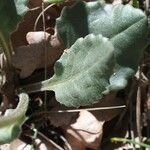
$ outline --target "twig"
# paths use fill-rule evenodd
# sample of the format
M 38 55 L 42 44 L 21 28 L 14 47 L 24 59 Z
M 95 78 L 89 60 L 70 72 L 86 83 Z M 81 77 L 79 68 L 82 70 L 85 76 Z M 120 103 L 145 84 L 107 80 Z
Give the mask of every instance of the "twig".
M 108 110 L 115 109 L 126 108 L 126 105 L 120 105 L 122 106 L 118 106 L 104 107 L 90 108 L 76 109 L 69 110 L 65 110 L 51 111 L 47 111 L 50 113 L 70 113 L 79 112 L 84 110 L 91 111 L 105 110 Z
M 46 136 L 42 133 L 36 129 L 34 128 L 32 128 L 26 124 L 26 128 L 27 127 L 36 133 L 34 136 L 35 139 L 35 136 L 39 135 L 40 136 L 48 142 L 50 143 L 59 150 L 65 150 L 57 144 Z
M 141 67 L 139 67 L 138 76 L 138 88 L 137 92 L 136 105 L 136 118 L 137 132 L 139 139 L 140 143 L 142 139 L 141 126 L 141 87 L 140 83 L 141 79 Z
M 37 134 L 44 138 L 44 139 L 50 143 L 59 150 L 65 150 L 57 144 L 46 136 L 42 133 L 38 131 Z
M 45 21 L 44 6 L 44 2 L 42 2 L 42 20 L 43 24 L 44 38 L 44 59 L 45 57 L 44 66 L 44 70 L 45 68 L 44 73 L 44 78 L 46 81 L 47 77 L 47 55 L 46 40 L 46 28 Z M 46 111 L 47 105 L 47 91 L 44 91 L 44 107 Z
M 131 140 L 134 140 L 135 139 L 134 132 L 133 118 L 133 113 L 132 115 L 133 111 L 133 101 L 131 101 L 129 111 L 130 116 L 129 120 L 129 124 L 130 130 L 129 132 L 131 136 Z M 133 150 L 136 150 L 135 145 L 132 143 L 131 143 Z
M 31 115 L 30 118 L 32 118 L 36 116 L 41 115 L 47 114 L 47 115 L 55 113 L 72 113 L 79 112 L 84 110 L 89 111 L 93 111 L 106 110 L 117 109 L 126 108 L 126 106 L 124 105 L 120 105 L 122 106 L 117 106 L 107 107 L 103 107 L 91 108 L 79 109 L 65 110 L 52 111 L 48 111 L 38 112 Z
M 50 8 L 54 6 L 56 4 L 52 4 L 48 6 L 43 10 L 42 11 L 38 16 L 35 22 L 34 27 L 34 31 L 36 31 L 37 25 L 40 18 L 43 14 L 45 12 Z
M 141 88 L 139 85 L 137 92 L 136 106 L 136 118 L 137 132 L 139 139 L 140 143 L 142 139 L 141 126 Z
M 62 134 L 60 137 L 64 142 L 68 149 L 68 150 L 72 150 L 71 146 L 65 138 L 64 136 L 63 138 Z

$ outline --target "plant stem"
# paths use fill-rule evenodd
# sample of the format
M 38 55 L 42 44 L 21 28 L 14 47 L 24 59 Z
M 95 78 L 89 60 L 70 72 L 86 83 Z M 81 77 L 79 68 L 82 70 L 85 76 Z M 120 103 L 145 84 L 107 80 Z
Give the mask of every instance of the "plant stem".
M 132 144 L 130 143 L 137 145 L 138 145 L 145 148 L 150 148 L 150 145 L 140 142 L 135 142 L 137 141 L 123 138 L 113 137 L 115 138 L 111 138 L 111 141 L 116 142 L 124 142 L 128 143 Z
M 32 93 L 33 93 L 41 91 L 45 91 L 49 89 L 50 87 L 50 82 L 49 84 L 50 80 L 49 78 L 48 80 L 42 81 L 35 83 L 23 86 L 19 87 L 16 91 L 17 94 L 24 92 L 29 93 L 27 94 Z
M 1 30 L 0 31 L 0 42 L 2 46 L 2 48 L 4 52 L 6 59 L 7 62 L 9 66 L 12 66 L 12 62 L 11 64 L 12 60 L 11 61 L 12 53 L 12 49 L 10 44 L 10 40 L 5 37 Z

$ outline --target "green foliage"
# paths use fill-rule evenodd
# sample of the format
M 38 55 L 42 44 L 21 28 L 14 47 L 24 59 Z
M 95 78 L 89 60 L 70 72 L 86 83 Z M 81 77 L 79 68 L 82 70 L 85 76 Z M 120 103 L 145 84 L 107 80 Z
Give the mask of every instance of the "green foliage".
M 26 111 L 28 107 L 29 98 L 27 94 L 23 93 L 19 95 L 20 100 L 16 109 L 7 110 L 7 112 L 4 116 L 0 117 L 0 144 L 8 143 L 17 138 L 18 138 L 21 132 L 21 127 L 22 125 L 26 120 L 27 119 L 25 115 Z
M 61 17 L 57 19 L 57 29 L 59 34 L 67 48 L 69 48 L 78 38 L 86 36 L 88 34 L 92 33 L 96 35 L 101 33 L 105 37 L 110 39 L 115 48 L 114 54 L 116 59 L 116 63 L 114 69 L 114 73 L 110 79 L 110 84 L 107 89 L 104 93 L 108 93 L 110 91 L 119 90 L 124 88 L 127 84 L 127 79 L 134 75 L 134 74 L 137 69 L 138 64 L 140 58 L 142 54 L 142 50 L 147 46 L 149 42 L 148 35 L 148 24 L 147 19 L 144 13 L 140 9 L 136 9 L 129 5 L 113 5 L 101 3 L 100 1 L 87 3 L 79 1 L 74 6 L 70 7 L 65 7 L 61 13 Z
M 113 67 L 115 63 L 114 61 L 115 61 L 113 52 L 114 48 L 110 41 L 106 38 L 102 37 L 102 35 L 98 35 L 96 36 L 92 34 L 90 34 L 83 39 L 83 38 L 79 38 L 71 48 L 65 52 L 64 53 L 61 57 L 55 64 L 54 69 L 55 73 L 53 77 L 48 81 L 48 87 L 47 87 L 42 90 L 46 89 L 55 91 L 55 94 L 56 98 L 59 102 L 68 106 L 73 106 L 77 107 L 81 105 L 85 105 L 90 104 L 102 97 L 102 93 L 105 89 L 106 85 L 109 85 L 109 78 L 113 71 Z M 107 48 L 107 54 L 105 51 Z
M 65 0 L 44 0 L 45 3 L 58 3 L 65 2 Z
M 55 73 L 51 79 L 32 85 L 23 88 L 24 91 L 33 92 L 43 90 L 51 90 L 55 91 L 56 98 L 59 102 L 68 106 L 73 106 L 78 107 L 82 105 L 87 105 L 95 102 L 103 96 L 101 95 L 107 94 L 112 91 L 117 91 L 124 88 L 127 85 L 128 79 L 132 77 L 137 69 L 139 61 L 143 50 L 149 43 L 148 32 L 149 31 L 147 18 L 142 11 L 129 5 L 114 5 L 101 3 L 100 1 L 84 3 L 80 1 L 71 7 L 65 7 L 62 11 L 60 18 L 57 19 L 57 26 L 58 33 L 67 49 L 62 56 L 56 63 L 54 69 Z M 106 40 L 107 37 L 110 40 Z
M 139 8 L 139 1 L 137 0 L 133 0 L 133 5 L 132 3 L 133 7 L 138 8 Z
M 115 137 L 110 139 L 112 140 L 110 141 L 115 142 L 124 142 L 132 144 L 139 145 L 140 147 L 149 148 L 150 148 L 150 145 L 140 142 L 137 142 L 134 140 L 123 138 Z
M 16 27 L 18 22 L 21 20 L 22 16 L 26 13 L 28 9 L 27 4 L 27 0 L 0 0 L 0 42 L 3 48 L 3 50 L 6 56 L 8 62 L 11 63 L 11 55 L 12 53 L 10 41 L 10 33 L 14 31 Z

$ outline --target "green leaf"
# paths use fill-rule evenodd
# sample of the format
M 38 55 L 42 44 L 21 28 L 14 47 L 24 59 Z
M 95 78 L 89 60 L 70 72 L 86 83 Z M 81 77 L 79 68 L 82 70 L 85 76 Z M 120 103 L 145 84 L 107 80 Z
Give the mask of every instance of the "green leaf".
M 141 57 L 143 49 L 149 44 L 148 30 L 149 31 L 147 18 L 141 10 L 136 9 L 129 5 L 114 5 L 100 3 L 99 1 L 86 3 L 80 1 L 71 7 L 65 7 L 62 12 L 60 17 L 57 21 L 57 30 L 65 45 L 69 50 L 65 51 L 61 58 L 56 63 L 54 67 L 55 74 L 51 79 L 24 87 L 19 90 L 24 90 L 27 92 L 33 92 L 47 90 L 51 90 L 55 91 L 56 98 L 59 102 L 68 106 L 73 106 L 77 107 L 83 105 L 94 103 L 104 95 L 112 91 L 117 91 L 123 89 L 128 84 L 128 79 L 132 77 L 137 69 L 140 57 Z M 110 40 L 106 40 L 107 37 Z M 86 38 L 79 38 L 84 37 Z
M 101 33 L 105 37 L 110 38 L 113 44 L 115 49 L 114 54 L 115 52 L 115 57 L 117 62 L 114 69 L 114 75 L 110 79 L 111 84 L 108 88 L 107 92 L 117 90 L 123 89 L 127 84 L 128 78 L 132 77 L 137 69 L 138 63 L 143 51 L 148 44 L 149 43 L 148 32 L 149 31 L 147 18 L 144 13 L 140 9 L 136 9 L 129 5 L 114 5 L 101 3 L 100 1 L 92 2 L 87 3 L 79 1 L 74 6 L 70 7 L 65 7 L 62 12 L 60 18 L 57 19 L 57 27 L 58 33 L 62 39 L 68 49 L 78 38 L 83 37 L 88 34 L 92 33 L 96 35 Z
M 7 110 L 7 112 L 4 116 L 0 117 L 0 144 L 8 143 L 15 139 L 19 137 L 21 132 L 21 127 L 26 120 L 28 118 L 25 115 L 26 111 L 28 107 L 29 98 L 27 94 L 23 93 L 19 95 L 20 100 L 16 109 Z
M 11 63 L 11 59 L 12 51 L 10 41 L 10 34 L 15 30 L 18 23 L 21 19 L 24 14 L 28 11 L 27 2 L 29 0 L 0 0 L 0 44 L 2 45 L 4 53 L 5 53 L 8 62 Z
M 45 3 L 60 3 L 65 2 L 65 0 L 44 0 Z
M 78 107 L 81 105 L 87 105 L 97 101 L 102 97 L 102 92 L 105 91 L 107 85 L 109 85 L 109 78 L 113 71 L 113 67 L 115 63 L 114 60 L 114 51 L 113 53 L 114 48 L 109 40 L 101 35 L 96 36 L 92 34 L 90 34 L 83 39 L 83 38 L 78 39 L 72 47 L 65 52 L 63 54 L 59 60 L 55 63 L 54 70 L 55 71 L 54 76 L 50 79 L 46 81 L 42 82 L 40 86 L 41 90 L 51 90 L 55 91 L 55 94 L 56 98 L 59 102 L 68 106 L 73 106 Z M 37 87 L 37 85 L 32 85 L 31 87 L 26 87 L 25 91 L 29 89 L 31 93 L 31 91 L 33 87 L 35 91 L 35 86 Z
M 87 11 L 85 5 L 86 4 L 82 2 L 78 2 L 77 4 L 72 7 L 67 7 L 63 8 L 63 9 L 61 13 L 61 17 L 57 19 L 56 25 L 58 32 L 64 43 L 67 48 L 68 48 L 73 45 L 76 40 L 81 37 L 83 37 L 89 34 L 88 23 L 87 17 L 88 17 Z

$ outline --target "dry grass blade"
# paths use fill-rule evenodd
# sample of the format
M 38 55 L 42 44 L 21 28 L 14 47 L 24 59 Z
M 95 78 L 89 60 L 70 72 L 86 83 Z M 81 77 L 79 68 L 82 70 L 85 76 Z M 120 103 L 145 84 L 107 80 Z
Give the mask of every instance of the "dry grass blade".
M 53 141 L 47 137 L 42 133 L 38 131 L 37 134 L 44 138 L 46 141 L 50 143 L 59 150 L 65 150 Z
M 30 118 L 34 117 L 34 116 L 47 114 L 48 116 L 48 114 L 59 113 L 71 113 L 80 112 L 84 110 L 89 111 L 95 111 L 106 110 L 119 109 L 126 108 L 126 105 L 122 105 L 120 106 L 115 106 L 107 107 L 103 107 L 89 108 L 78 109 L 66 110 L 51 111 L 44 111 L 35 113 L 30 116 Z
M 138 74 L 138 87 L 137 91 L 136 106 L 136 119 L 137 131 L 140 143 L 142 140 L 141 125 L 141 84 L 140 86 L 141 83 L 140 82 L 142 78 L 142 76 L 141 71 L 142 73 L 141 67 L 139 67 Z
M 137 92 L 136 106 L 136 117 L 137 131 L 140 142 L 141 142 L 142 138 L 141 127 L 141 89 L 139 86 Z
M 66 138 L 61 135 L 60 137 L 64 142 L 67 148 L 67 150 L 72 150 L 71 146 L 66 139 Z
M 105 110 L 115 109 L 126 108 L 126 106 L 124 105 L 120 105 L 122 106 L 118 106 L 104 107 L 91 108 L 87 108 L 83 109 L 85 108 L 81 109 L 78 109 L 66 110 L 50 111 L 50 113 L 70 113 L 79 112 L 84 110 L 88 111 L 92 111 Z
M 44 9 L 42 11 L 38 16 L 35 22 L 34 27 L 34 31 L 36 31 L 37 26 L 38 22 L 41 17 L 42 15 L 43 17 L 43 13 L 47 11 L 47 10 L 55 5 L 56 4 L 52 4 L 48 6 Z

